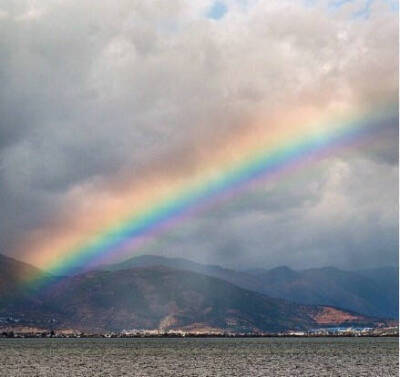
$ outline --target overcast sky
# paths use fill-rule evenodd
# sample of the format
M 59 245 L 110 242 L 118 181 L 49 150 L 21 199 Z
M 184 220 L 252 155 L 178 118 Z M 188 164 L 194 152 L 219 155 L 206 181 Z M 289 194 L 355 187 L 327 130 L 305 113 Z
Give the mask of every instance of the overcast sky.
M 164 166 L 186 164 L 186 169 L 195 169 L 197 156 L 191 149 L 198 138 L 219 138 L 262 114 L 265 118 L 276 107 L 296 108 L 307 106 L 323 111 L 337 107 L 373 109 L 378 103 L 398 103 L 398 9 L 395 1 L 260 0 L 194 1 L 57 0 L 23 1 L 2 0 L 0 8 L 0 252 L 29 260 L 29 237 L 33 234 L 48 234 L 59 214 L 73 208 L 81 208 L 88 199 L 108 190 L 107 183 L 126 172 L 138 176 L 159 162 Z M 355 268 L 398 264 L 398 122 L 395 118 L 385 139 L 369 147 L 336 154 L 275 184 L 270 182 L 250 187 L 234 200 L 217 205 L 176 227 L 139 252 L 184 257 L 202 262 L 244 267 L 268 267 L 287 265 L 296 268 L 330 265 L 346 268 Z

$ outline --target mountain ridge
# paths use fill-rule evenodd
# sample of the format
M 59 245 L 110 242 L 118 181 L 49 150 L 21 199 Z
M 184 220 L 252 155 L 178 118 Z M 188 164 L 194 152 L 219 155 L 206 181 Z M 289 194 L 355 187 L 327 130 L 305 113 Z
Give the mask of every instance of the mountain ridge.
M 73 329 L 92 332 L 117 331 L 136 328 L 153 329 L 191 329 L 208 328 L 221 329 L 238 332 L 274 332 L 291 329 L 305 329 L 335 325 L 378 326 L 386 322 L 379 319 L 370 317 L 328 306 L 302 305 L 280 299 L 271 298 L 259 293 L 243 289 L 223 280 L 195 272 L 175 269 L 163 266 L 139 267 L 114 271 L 91 271 L 59 280 L 39 294 L 29 296 L 30 300 L 19 300 L 17 306 L 4 300 L 0 310 L 0 318 L 10 318 L 17 323 L 30 326 L 58 329 Z
M 297 271 L 285 266 L 276 267 L 268 270 L 260 268 L 244 271 L 232 270 L 215 265 L 205 265 L 182 258 L 172 258 L 153 255 L 141 255 L 117 264 L 100 267 L 106 270 L 115 270 L 134 267 L 160 265 L 197 272 L 225 280 L 242 288 L 265 294 L 271 297 L 281 298 L 303 304 L 322 305 L 330 305 L 372 316 L 387 318 L 398 318 L 398 268 L 392 267 L 354 271 L 347 271 L 331 266 L 319 268 L 313 268 Z M 376 271 L 382 271 L 381 275 L 377 275 Z

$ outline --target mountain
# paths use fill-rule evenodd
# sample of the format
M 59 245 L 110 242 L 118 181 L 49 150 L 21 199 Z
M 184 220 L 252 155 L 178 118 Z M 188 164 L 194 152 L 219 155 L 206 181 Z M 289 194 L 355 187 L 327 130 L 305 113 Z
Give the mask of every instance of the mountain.
M 144 255 L 129 259 L 122 263 L 101 267 L 106 270 L 118 270 L 135 267 L 163 266 L 197 272 L 225 280 L 242 288 L 265 294 L 272 297 L 285 299 L 303 304 L 324 305 L 329 305 L 358 312 L 366 315 L 387 318 L 398 318 L 398 268 L 392 267 L 359 271 L 345 271 L 332 267 L 318 268 L 296 271 L 284 266 L 271 269 L 256 269 L 244 271 L 236 271 L 212 265 L 204 265 L 181 258 L 172 258 L 150 255 Z
M 361 270 L 355 271 L 359 274 L 368 278 L 376 283 L 382 291 L 388 292 L 389 297 L 394 297 L 396 302 L 394 302 L 396 309 L 398 309 L 399 285 L 399 267 L 382 267 L 378 268 Z
M 35 267 L 31 265 L 0 254 L 0 326 L 4 321 L 15 322 L 17 317 L 23 321 L 30 321 L 35 318 L 41 318 L 41 323 L 50 323 L 52 316 L 52 312 L 43 301 L 41 294 L 37 286 L 31 284 L 30 282 L 39 276 L 45 277 L 45 280 L 49 282 L 57 280 L 55 278 Z
M 355 313 L 326 306 L 310 306 L 291 303 L 284 300 L 270 298 L 262 294 L 240 288 L 223 280 L 197 273 L 160 266 L 135 268 L 112 271 L 93 271 L 62 279 L 46 289 L 23 297 L 26 301 L 26 307 L 8 304 L 3 292 L 1 314 L 21 324 L 32 326 L 62 329 L 72 328 L 90 332 L 119 331 L 124 329 L 143 328 L 202 330 L 207 329 L 228 329 L 234 331 L 276 331 L 290 329 L 304 329 L 318 327 L 340 325 L 376 325 L 382 321 Z
M 29 264 L 22 262 L 10 257 L 0 254 L 0 294 L 3 294 L 7 292 L 10 293 L 14 292 L 18 287 L 20 282 L 26 279 L 30 279 L 37 275 L 42 273 L 39 269 Z
M 249 274 L 229 269 L 216 265 L 206 265 L 198 263 L 182 258 L 175 258 L 152 255 L 142 255 L 140 256 L 134 257 L 120 263 L 108 265 L 103 265 L 100 269 L 108 271 L 113 271 L 141 267 L 147 267 L 162 266 L 177 269 L 195 272 L 222 279 L 245 289 L 257 291 L 261 291 L 262 287 L 258 278 Z
M 263 286 L 262 292 L 273 297 L 285 298 L 299 303 L 308 304 L 331 305 L 373 316 L 388 318 L 398 318 L 398 269 L 394 267 L 384 269 L 379 273 L 378 269 L 363 272 L 357 271 L 345 271 L 332 267 L 316 268 L 299 271 L 294 271 L 286 267 L 279 267 L 274 269 L 255 272 L 251 274 L 257 277 Z

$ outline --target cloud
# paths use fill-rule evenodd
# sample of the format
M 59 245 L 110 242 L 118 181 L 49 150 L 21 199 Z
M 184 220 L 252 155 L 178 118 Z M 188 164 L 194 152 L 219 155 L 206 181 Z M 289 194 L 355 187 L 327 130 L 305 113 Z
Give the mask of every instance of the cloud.
M 398 85 L 398 46 L 397 13 L 384 1 L 373 1 L 367 17 L 354 17 L 363 6 L 362 2 L 349 2 L 335 10 L 324 0 L 309 6 L 303 2 L 283 1 L 225 2 L 229 11 L 217 21 L 206 17 L 213 2 L 152 1 L 148 2 L 71 1 L 4 2 L 0 15 L 0 173 L 0 206 L 3 212 L 0 227 L 0 247 L 6 253 L 12 253 L 29 233 L 50 229 L 61 211 L 82 206 L 85 199 L 108 191 L 107 183 L 126 173 L 137 177 L 155 166 L 165 170 L 169 165 L 193 171 L 208 150 L 196 150 L 199 140 L 210 139 L 210 145 L 243 125 L 268 118 L 276 108 L 310 108 L 319 110 L 371 108 L 382 102 L 396 102 Z M 169 248 L 183 256 L 203 254 L 222 263 L 232 248 L 232 263 L 289 263 L 354 265 L 358 256 L 365 255 L 365 264 L 392 263 L 397 240 L 397 215 L 391 210 L 396 207 L 397 151 L 397 125 L 395 119 L 391 134 L 372 151 L 359 151 L 357 156 L 339 162 L 334 158 L 325 162 L 325 170 L 311 177 L 297 176 L 291 187 L 269 187 L 246 192 L 247 200 L 226 204 L 192 223 L 193 229 L 171 242 Z M 217 222 L 225 224 L 216 231 L 206 225 Z M 337 213 L 338 205 L 343 207 L 342 217 Z
M 398 256 L 397 246 L 398 242 L 397 223 L 398 206 L 396 202 L 396 184 L 398 177 L 397 167 L 384 164 L 378 165 L 368 160 L 358 158 L 350 162 L 339 158 L 327 161 L 322 161 L 306 172 L 298 172 L 298 177 L 287 177 L 281 181 L 279 186 L 269 185 L 258 185 L 238 196 L 227 205 L 216 207 L 199 217 L 194 218 L 166 237 L 168 242 L 152 245 L 145 252 L 160 252 L 170 255 L 176 255 L 177 250 L 182 255 L 201 262 L 210 263 L 219 263 L 233 267 L 254 266 L 274 267 L 285 264 L 295 268 L 305 268 L 332 265 L 344 268 L 362 268 L 380 265 L 396 264 Z

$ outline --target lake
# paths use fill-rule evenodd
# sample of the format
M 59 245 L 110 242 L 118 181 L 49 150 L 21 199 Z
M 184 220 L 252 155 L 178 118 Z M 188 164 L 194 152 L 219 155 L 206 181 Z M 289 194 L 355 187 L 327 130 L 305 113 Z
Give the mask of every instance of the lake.
M 142 376 L 316 376 L 398 376 L 398 361 L 399 347 L 397 338 L 242 338 L 238 339 L 216 338 L 173 338 L 131 339 L 0 339 L 0 376 L 10 377 L 15 376 Z

